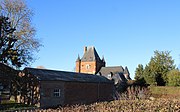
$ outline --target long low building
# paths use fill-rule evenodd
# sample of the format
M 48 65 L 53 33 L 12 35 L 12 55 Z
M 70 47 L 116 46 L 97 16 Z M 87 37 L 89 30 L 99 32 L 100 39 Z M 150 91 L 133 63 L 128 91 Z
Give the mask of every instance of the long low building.
M 34 102 L 39 103 L 41 108 L 45 108 L 49 107 L 60 106 L 76 104 L 87 104 L 100 101 L 105 101 L 112 100 L 114 87 L 113 82 L 102 76 L 97 75 L 80 73 L 70 72 L 51 70 L 43 69 L 29 68 L 25 68 L 23 71 L 27 77 L 36 77 L 37 80 L 38 78 L 39 88 L 39 92 L 37 93 L 40 93 L 39 98 L 39 102 L 34 98 L 32 98 L 33 102 Z M 34 91 L 32 92 L 30 93 L 34 93 Z

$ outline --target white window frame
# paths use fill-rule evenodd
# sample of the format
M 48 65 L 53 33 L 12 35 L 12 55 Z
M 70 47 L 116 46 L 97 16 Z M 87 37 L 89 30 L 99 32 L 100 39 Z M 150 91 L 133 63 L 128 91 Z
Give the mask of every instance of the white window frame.
M 60 97 L 61 95 L 61 89 L 54 89 L 53 94 L 54 97 Z
M 91 65 L 87 64 L 86 67 L 87 70 L 90 69 Z

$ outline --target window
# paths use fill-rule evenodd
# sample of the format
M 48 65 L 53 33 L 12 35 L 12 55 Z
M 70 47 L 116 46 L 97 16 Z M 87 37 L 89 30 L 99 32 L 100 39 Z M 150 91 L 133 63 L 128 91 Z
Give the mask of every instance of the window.
M 88 64 L 86 66 L 87 71 L 89 69 L 90 69 L 91 66 Z
M 53 96 L 56 97 L 60 97 L 60 89 L 54 89 L 54 91 Z

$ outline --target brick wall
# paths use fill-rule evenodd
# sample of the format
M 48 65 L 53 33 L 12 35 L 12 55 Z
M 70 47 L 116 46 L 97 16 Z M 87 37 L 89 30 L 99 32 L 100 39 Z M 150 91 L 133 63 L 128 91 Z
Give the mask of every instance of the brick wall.
M 51 107 L 59 105 L 63 105 L 64 103 L 64 82 L 60 81 L 41 81 L 41 85 L 40 92 L 41 96 L 40 99 L 40 107 Z M 61 91 L 60 97 L 56 97 L 53 95 L 54 91 L 54 89 L 60 89 Z
M 81 73 L 84 73 L 95 74 L 96 70 L 96 62 L 81 62 Z M 88 66 L 89 66 L 89 67 L 88 68 Z
M 106 84 L 90 83 L 82 83 L 74 82 L 70 82 L 65 84 L 65 103 L 68 104 L 78 104 L 76 103 L 82 104 L 86 104 L 99 101 L 103 101 L 111 99 L 113 92 L 113 84 Z
M 41 83 L 40 94 L 41 92 L 40 105 L 42 107 L 50 107 L 60 105 L 65 106 L 63 105 L 80 104 L 87 104 L 99 101 L 104 101 L 108 100 L 112 98 L 113 90 L 113 84 L 106 84 L 90 83 L 72 82 L 53 81 L 42 81 Z M 56 88 L 62 89 L 61 90 L 61 96 L 59 97 L 54 97 L 53 94 L 53 90 Z
M 81 61 L 76 61 L 76 72 L 79 72 L 77 73 L 81 72 Z
M 78 62 L 77 60 L 76 65 L 76 72 L 84 73 L 95 74 L 102 68 L 100 67 L 104 67 L 106 65 L 104 63 L 96 62 L 97 61 L 89 62 Z

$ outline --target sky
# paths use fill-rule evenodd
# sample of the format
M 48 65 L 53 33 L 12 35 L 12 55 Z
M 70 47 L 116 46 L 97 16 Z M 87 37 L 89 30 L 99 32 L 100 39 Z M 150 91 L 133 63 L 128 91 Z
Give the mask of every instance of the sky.
M 171 55 L 174 60 L 177 67 L 179 66 L 180 62 L 180 1 L 178 0 L 105 0 L 35 0 L 28 0 L 27 3 L 28 7 L 33 10 L 34 14 L 32 18 L 32 22 L 37 31 L 35 38 L 39 38 L 43 46 L 36 55 L 38 58 L 30 67 L 44 66 L 45 68 L 59 70 L 70 71 L 74 71 L 75 66 L 75 62 L 79 54 L 82 58 L 84 46 L 95 46 L 96 49 L 100 57 L 104 56 L 106 62 L 106 66 L 127 66 L 129 70 L 131 78 L 134 78 L 135 70 L 139 63 L 145 65 L 149 62 L 151 57 L 154 56 L 154 50 L 165 51 L 171 51 Z

